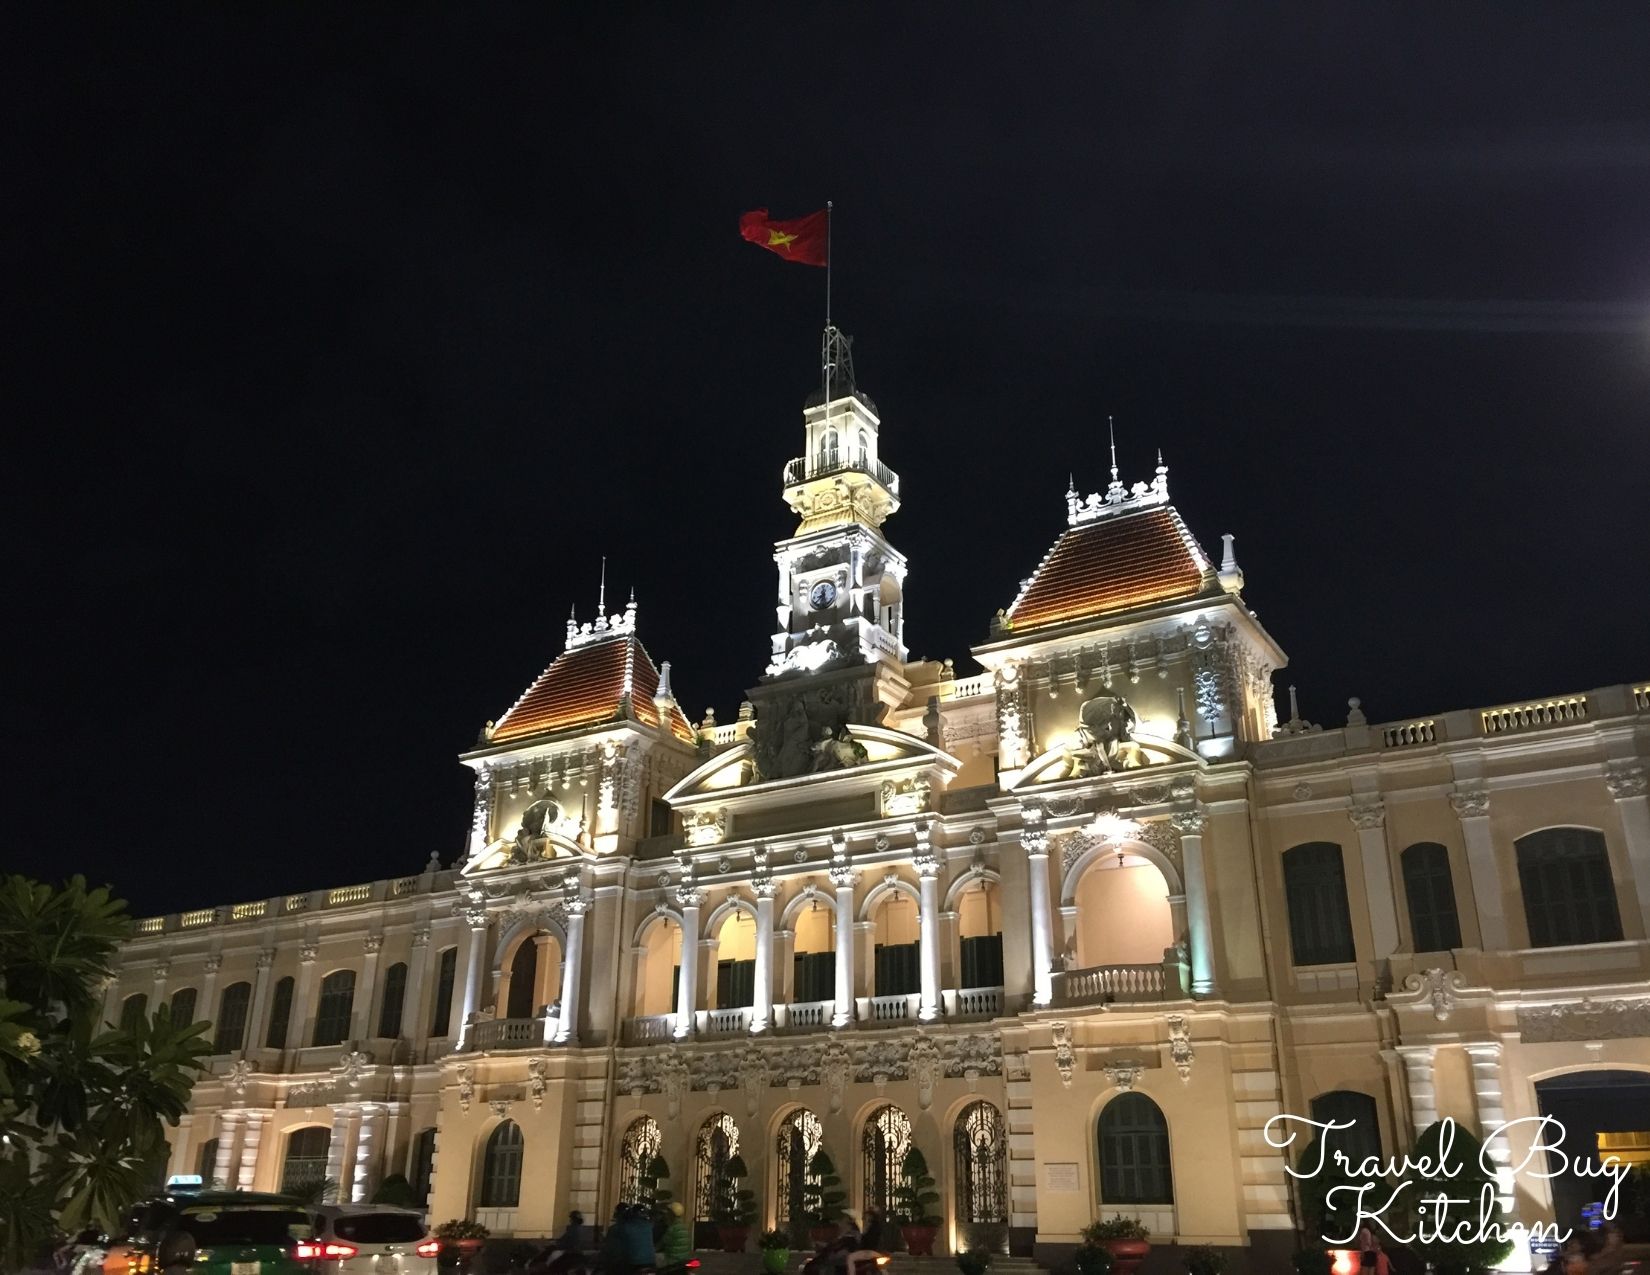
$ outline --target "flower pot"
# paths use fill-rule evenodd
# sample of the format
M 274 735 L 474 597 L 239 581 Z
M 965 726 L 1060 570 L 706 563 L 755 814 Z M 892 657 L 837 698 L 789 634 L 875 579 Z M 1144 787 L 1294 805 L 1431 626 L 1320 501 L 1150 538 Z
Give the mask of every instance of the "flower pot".
M 718 1229 L 719 1242 L 724 1253 L 733 1254 L 744 1252 L 751 1226 L 744 1224 L 719 1224 Z
M 1134 1275 L 1140 1265 L 1150 1251 L 1149 1241 L 1136 1239 L 1106 1239 L 1101 1245 L 1113 1255 L 1115 1275 Z
M 791 1256 L 790 1249 L 762 1249 L 762 1269 L 769 1275 L 782 1275 L 787 1270 Z
M 937 1228 L 932 1226 L 907 1224 L 901 1226 L 900 1230 L 908 1252 L 912 1256 L 932 1256 Z

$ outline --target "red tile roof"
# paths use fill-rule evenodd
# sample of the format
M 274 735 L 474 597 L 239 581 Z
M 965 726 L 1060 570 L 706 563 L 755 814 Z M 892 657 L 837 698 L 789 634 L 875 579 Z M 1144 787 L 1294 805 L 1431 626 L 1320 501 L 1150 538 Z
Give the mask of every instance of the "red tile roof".
M 1212 565 L 1171 506 L 1099 519 L 1072 527 L 1062 534 L 1008 612 L 1008 620 L 1017 632 L 1193 597 L 1216 588 Z
M 661 720 L 653 698 L 659 683 L 659 672 L 635 636 L 622 634 L 562 652 L 494 726 L 489 742 L 496 744 L 535 735 L 630 719 L 656 728 Z M 671 710 L 670 731 L 685 742 L 693 741 L 693 730 L 678 707 Z M 628 691 L 629 714 L 625 714 L 625 698 Z

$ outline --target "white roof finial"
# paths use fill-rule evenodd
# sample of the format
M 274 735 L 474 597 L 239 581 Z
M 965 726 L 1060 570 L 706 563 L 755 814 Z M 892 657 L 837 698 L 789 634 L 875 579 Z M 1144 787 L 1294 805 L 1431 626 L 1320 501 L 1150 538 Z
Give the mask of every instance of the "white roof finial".
M 1114 419 L 1111 415 L 1108 415 L 1108 430 L 1110 442 L 1111 476 L 1113 484 L 1119 483 L 1119 470 L 1116 453 Z
M 655 700 L 662 700 L 673 701 L 674 697 L 670 681 L 671 665 L 670 661 L 662 661 L 660 668 L 660 677 L 658 686 L 654 696 Z
M 605 575 L 606 559 L 604 554 L 601 559 L 599 594 L 598 605 L 598 616 L 605 615 Z

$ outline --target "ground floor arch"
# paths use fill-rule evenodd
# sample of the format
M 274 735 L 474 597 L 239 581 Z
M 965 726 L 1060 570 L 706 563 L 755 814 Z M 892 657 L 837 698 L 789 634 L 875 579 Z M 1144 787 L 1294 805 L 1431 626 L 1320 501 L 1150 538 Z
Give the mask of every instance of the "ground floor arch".
M 1572 1070 L 1534 1081 L 1537 1108 L 1542 1116 L 1554 1118 L 1563 1129 L 1560 1137 L 1556 1128 L 1544 1134 L 1544 1141 L 1562 1146 L 1557 1154 L 1549 1153 L 1548 1171 L 1556 1174 L 1549 1180 L 1555 1219 L 1560 1227 L 1581 1227 L 1584 1207 L 1601 1201 L 1610 1179 L 1578 1175 L 1574 1165 L 1584 1161 L 1598 1167 L 1602 1155 L 1650 1144 L 1650 1071 L 1621 1068 Z M 1650 1241 L 1650 1216 L 1633 1205 L 1650 1205 L 1650 1199 L 1641 1201 L 1636 1197 L 1622 1200 L 1617 1214 L 1629 1241 Z M 1645 1190 L 1638 1182 L 1623 1185 L 1623 1193 L 1634 1187 Z

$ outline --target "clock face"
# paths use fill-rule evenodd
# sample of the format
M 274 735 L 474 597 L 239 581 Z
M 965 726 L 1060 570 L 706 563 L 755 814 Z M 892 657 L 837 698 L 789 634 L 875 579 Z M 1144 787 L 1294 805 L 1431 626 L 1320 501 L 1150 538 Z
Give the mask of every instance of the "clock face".
M 835 601 L 837 592 L 835 584 L 827 579 L 814 584 L 810 592 L 809 597 L 812 608 L 816 610 L 824 609 L 831 606 Z

